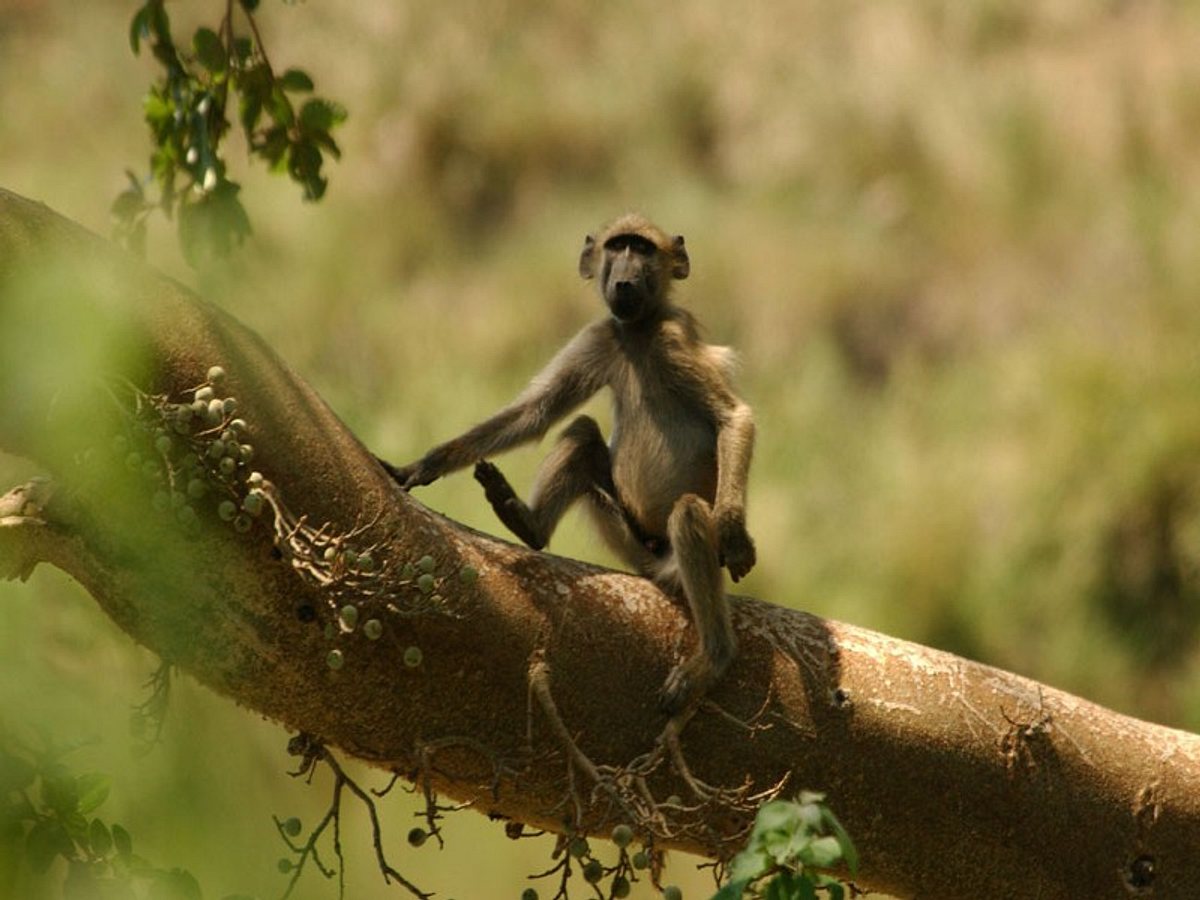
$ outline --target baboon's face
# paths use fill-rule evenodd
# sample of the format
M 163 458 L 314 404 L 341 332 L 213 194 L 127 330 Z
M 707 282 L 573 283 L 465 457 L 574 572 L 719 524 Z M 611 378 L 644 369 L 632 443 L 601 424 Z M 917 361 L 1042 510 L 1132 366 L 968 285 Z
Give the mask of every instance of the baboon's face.
M 659 305 L 662 290 L 658 248 L 649 240 L 638 235 L 620 234 L 611 237 L 604 243 L 600 275 L 600 290 L 613 317 L 623 323 L 635 322 L 645 317 Z
M 636 216 L 627 216 L 613 224 L 627 228 L 611 228 L 602 233 L 600 244 L 591 235 L 586 239 L 580 261 L 580 272 L 585 279 L 596 278 L 600 292 L 612 316 L 621 324 L 632 324 L 652 318 L 665 304 L 669 280 L 686 278 L 689 270 L 688 256 L 681 236 L 669 237 L 651 224 Z

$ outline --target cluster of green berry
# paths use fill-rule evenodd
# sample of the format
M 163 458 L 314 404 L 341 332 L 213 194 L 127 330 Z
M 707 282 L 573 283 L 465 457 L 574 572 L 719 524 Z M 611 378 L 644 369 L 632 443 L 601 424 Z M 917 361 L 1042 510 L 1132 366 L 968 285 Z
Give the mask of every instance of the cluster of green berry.
M 584 836 L 575 836 L 567 842 L 567 856 L 579 862 L 584 880 L 595 887 L 599 894 L 613 900 L 622 900 L 630 895 L 633 882 L 638 879 L 635 873 L 650 868 L 652 859 L 651 851 L 646 847 L 630 852 L 635 836 L 633 829 L 627 824 L 619 824 L 613 828 L 610 837 L 620 854 L 616 865 L 608 866 L 594 856 L 589 842 Z M 662 887 L 662 896 L 668 900 L 682 900 L 682 893 L 677 886 Z M 538 891 L 532 887 L 526 887 L 521 894 L 521 900 L 539 900 Z M 602 888 L 602 883 L 607 877 L 609 880 L 606 893 Z M 561 870 L 570 872 L 564 865 Z
M 361 608 L 367 601 L 378 607 L 380 599 L 363 584 L 359 584 L 359 597 L 340 606 L 337 610 L 336 621 L 328 623 L 325 628 L 325 638 L 334 640 L 359 632 L 370 641 L 378 640 L 384 634 L 384 625 L 380 618 L 374 616 L 363 619 Z M 444 604 L 443 598 L 436 592 L 447 576 L 437 574 L 437 561 L 428 553 L 415 562 L 405 562 L 388 585 L 390 590 L 411 586 L 416 588 L 418 595 L 435 609 Z M 319 555 L 322 561 L 330 566 L 331 574 L 372 575 L 380 570 L 370 549 L 360 553 L 331 544 Z M 420 667 L 424 655 L 420 647 L 411 645 L 405 649 L 402 657 L 405 666 L 412 669 Z M 346 661 L 345 651 L 340 647 L 329 650 L 326 659 L 327 665 L 334 670 L 342 669 Z M 457 572 L 458 580 L 465 585 L 472 585 L 478 578 L 478 571 L 470 565 L 463 565 Z M 396 610 L 393 604 L 384 603 L 385 608 Z
M 238 533 L 248 532 L 264 508 L 261 473 L 248 471 L 255 449 L 247 442 L 248 426 L 244 419 L 236 417 L 238 402 L 233 396 L 218 396 L 226 381 L 226 373 L 219 365 L 209 368 L 205 382 L 188 392 L 191 398 L 175 403 L 164 395 L 137 395 L 138 416 L 128 430 L 113 439 L 115 451 L 122 455 L 126 469 L 143 474 L 154 486 L 151 505 L 162 514 L 170 514 L 187 532 L 199 529 L 203 501 L 215 494 L 217 501 L 214 506 L 218 519 L 230 523 Z

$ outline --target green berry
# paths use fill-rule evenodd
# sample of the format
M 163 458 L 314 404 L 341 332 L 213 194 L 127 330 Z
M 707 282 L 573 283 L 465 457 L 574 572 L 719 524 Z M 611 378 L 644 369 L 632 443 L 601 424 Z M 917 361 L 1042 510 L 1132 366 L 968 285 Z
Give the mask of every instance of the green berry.
M 638 850 L 631 858 L 631 864 L 635 870 L 645 870 L 649 865 L 649 856 L 647 852 L 643 850 Z
M 602 879 L 604 872 L 602 864 L 597 860 L 591 860 L 583 866 L 583 878 L 590 883 L 595 884 Z
M 223 415 L 231 415 L 237 410 L 238 406 L 237 400 L 233 397 L 226 397 L 222 403 L 222 409 Z
M 286 858 L 279 858 L 277 865 L 278 871 L 283 874 L 286 874 L 292 871 L 293 867 L 292 861 Z
M 682 891 L 678 886 L 670 885 L 663 888 L 662 895 L 663 900 L 682 900 Z
M 221 474 L 227 476 L 233 475 L 237 468 L 237 461 L 230 457 L 226 456 L 220 459 L 218 468 Z
M 237 515 L 234 521 L 234 529 L 239 533 L 245 533 L 249 532 L 253 524 L 251 518 L 243 514 Z
M 261 493 L 252 490 L 242 501 L 242 510 L 251 515 L 256 517 L 261 514 L 263 507 L 263 499 Z
M 423 653 L 419 646 L 408 646 L 404 652 L 403 659 L 405 665 L 410 668 L 414 668 L 419 667 L 423 659 Z
M 194 397 L 196 401 L 202 402 L 207 405 L 214 397 L 215 395 L 212 387 L 204 386 L 196 390 Z
M 235 418 L 229 422 L 229 428 L 240 437 L 244 435 L 248 432 L 248 424 L 243 418 Z
M 152 501 L 153 507 L 160 512 L 165 512 L 170 508 L 171 502 L 170 494 L 164 490 L 155 491 Z
M 417 568 L 424 573 L 432 573 L 436 567 L 436 562 L 431 555 L 425 555 L 417 562 Z
M 351 604 L 347 604 L 341 608 L 339 615 L 343 626 L 349 630 L 353 630 L 357 623 L 359 618 L 359 611 L 357 607 Z
M 430 574 L 426 573 L 419 576 L 417 580 L 417 585 L 421 593 L 427 594 L 431 592 L 435 585 L 435 578 Z
M 472 585 L 478 578 L 478 571 L 473 567 L 469 565 L 464 565 L 459 572 L 459 577 L 461 582 L 466 585 Z
M 264 478 L 261 472 L 253 471 L 247 477 L 247 484 L 252 487 L 261 487 L 264 481 Z
M 237 455 L 239 460 L 243 463 L 248 463 L 252 460 L 254 453 L 254 449 L 252 445 L 248 444 L 242 444 L 238 446 L 238 451 Z
M 207 487 L 204 481 L 199 478 L 191 478 L 187 485 L 187 495 L 192 499 L 200 499 L 206 494 Z
M 335 561 L 337 557 L 337 552 L 336 548 L 332 546 L 327 546 L 322 554 L 322 559 L 326 562 L 331 563 Z
M 219 503 L 217 510 L 220 518 L 224 521 L 233 521 L 237 514 L 237 505 L 232 501 L 228 500 L 224 500 Z
M 349 549 L 347 549 L 342 552 L 342 561 L 345 566 L 352 567 L 356 564 L 358 557 L 356 552 Z
M 537 890 L 529 886 L 528 888 L 524 889 L 521 895 L 521 900 L 539 900 Z
M 357 562 L 357 566 L 360 571 L 369 573 L 374 570 L 375 564 L 374 559 L 370 551 L 366 551 L 359 555 Z
M 211 424 L 215 425 L 221 422 L 224 417 L 224 404 L 222 400 L 214 398 L 208 402 L 205 415 L 206 420 Z
M 176 519 L 181 525 L 188 526 L 194 525 L 198 522 L 198 518 L 194 508 L 189 505 L 183 505 L 176 510 Z
M 405 562 L 400 573 L 401 578 L 407 580 L 411 579 L 415 576 L 416 572 L 414 565 L 410 562 Z
M 220 386 L 224 381 L 226 377 L 226 372 L 221 366 L 215 365 L 210 367 L 207 373 L 207 381 L 216 386 Z
M 345 662 L 343 652 L 339 649 L 334 649 L 328 652 L 326 660 L 327 664 L 330 669 L 337 670 L 341 669 Z
M 283 829 L 287 835 L 294 837 L 298 836 L 302 829 L 302 824 L 300 819 L 296 817 L 291 817 L 283 823 Z
M 154 460 L 146 459 L 142 466 L 142 474 L 149 479 L 153 479 L 161 474 L 161 470 L 158 464 Z
M 170 453 L 172 446 L 171 438 L 165 434 L 161 434 L 156 438 L 155 447 L 158 452 L 163 455 L 166 455 Z
M 611 835 L 612 842 L 619 848 L 623 849 L 629 846 L 632 841 L 634 836 L 631 827 L 625 824 L 619 824 L 613 828 Z
M 575 837 L 570 842 L 568 846 L 568 851 L 571 856 L 575 858 L 581 858 L 588 854 L 589 848 L 588 841 L 582 837 Z
M 218 440 L 214 440 L 208 444 L 206 452 L 207 457 L 212 460 L 219 460 L 225 456 L 225 443 Z
M 418 827 L 414 827 L 408 833 L 407 840 L 410 845 L 415 848 L 421 847 L 426 841 L 429 835 L 426 831 Z
M 631 885 L 629 880 L 623 876 L 618 876 L 613 879 L 610 890 L 611 896 L 617 900 L 622 900 L 631 894 Z
M 366 621 L 363 626 L 363 632 L 368 639 L 372 640 L 376 640 L 382 636 L 383 630 L 383 625 L 379 619 L 372 618 Z

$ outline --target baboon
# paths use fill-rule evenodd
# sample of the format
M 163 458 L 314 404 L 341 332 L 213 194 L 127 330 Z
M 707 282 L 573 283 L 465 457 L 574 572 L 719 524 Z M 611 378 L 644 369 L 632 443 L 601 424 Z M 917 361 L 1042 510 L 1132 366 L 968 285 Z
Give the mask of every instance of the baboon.
M 566 345 L 513 403 L 458 437 L 435 447 L 402 469 L 382 463 L 405 490 L 432 482 L 442 475 L 476 462 L 475 476 L 502 523 L 534 550 L 546 547 L 560 518 L 575 501 L 583 498 L 604 540 L 622 560 L 675 596 L 686 598 L 699 638 L 699 649 L 670 673 L 660 693 L 660 708 L 673 715 L 701 696 L 726 671 L 737 650 L 720 570 L 723 565 L 736 582 L 756 563 L 755 546 L 745 526 L 746 488 L 754 438 L 752 412 L 730 386 L 735 357 L 731 349 L 702 342 L 695 317 L 671 302 L 671 283 L 688 277 L 690 264 L 682 235 L 671 237 L 639 214 L 622 216 L 584 242 L 578 268 L 583 279 L 595 279 L 610 315 L 587 326 Z M 607 446 L 595 419 L 581 414 L 570 423 L 538 469 L 528 505 L 517 496 L 502 473 L 485 458 L 536 438 L 606 385 L 613 392 L 614 408 L 612 436 Z

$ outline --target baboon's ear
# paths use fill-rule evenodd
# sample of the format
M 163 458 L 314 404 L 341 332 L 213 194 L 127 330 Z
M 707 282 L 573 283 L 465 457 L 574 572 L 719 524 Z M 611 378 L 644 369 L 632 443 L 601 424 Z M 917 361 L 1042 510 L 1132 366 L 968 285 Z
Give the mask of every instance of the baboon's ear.
M 686 279 L 690 272 L 690 261 L 682 235 L 677 235 L 673 238 L 671 250 L 671 274 L 674 279 L 681 280 Z
M 586 280 L 592 279 L 595 274 L 595 263 L 594 258 L 595 240 L 594 236 L 589 234 L 585 238 L 579 261 L 579 272 L 582 278 Z

